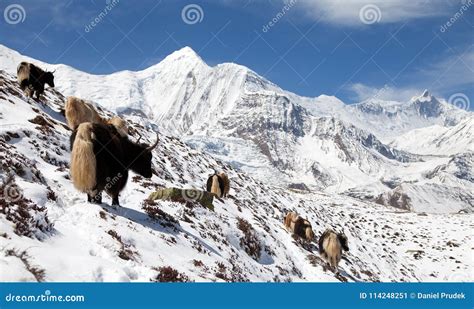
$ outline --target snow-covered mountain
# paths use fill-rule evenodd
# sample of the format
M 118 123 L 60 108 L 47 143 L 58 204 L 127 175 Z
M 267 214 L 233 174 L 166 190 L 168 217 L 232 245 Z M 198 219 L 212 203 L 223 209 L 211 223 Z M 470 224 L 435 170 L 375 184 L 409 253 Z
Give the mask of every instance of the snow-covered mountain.
M 426 89 L 421 96 L 416 96 L 407 102 L 399 102 L 378 100 L 374 98 L 361 103 L 347 106 L 349 113 L 349 121 L 360 127 L 372 132 L 385 142 L 390 142 L 392 139 L 412 130 L 429 126 L 436 125 L 447 127 L 455 125 L 470 115 L 469 113 L 433 96 Z
M 470 116 L 463 120 L 457 124 L 449 127 L 436 125 L 413 130 L 406 133 L 394 139 L 390 144 L 390 146 L 417 154 L 430 155 L 452 155 L 460 153 L 474 153 L 474 117 Z
M 153 152 L 154 175 L 150 180 L 131 173 L 128 184 L 121 196 L 122 208 L 109 207 L 110 200 L 105 197 L 102 205 L 88 204 L 84 195 L 74 189 L 69 177 L 69 130 L 61 113 L 65 98 L 58 90 L 47 89 L 42 104 L 26 100 L 17 85 L 13 72 L 0 71 L 0 190 L 3 194 L 0 200 L 0 281 L 7 281 L 307 281 L 472 281 L 472 214 L 422 215 L 345 196 L 314 191 L 302 193 L 272 187 L 237 170 L 206 153 L 194 150 L 177 138 L 160 132 L 160 145 Z M 341 274 L 337 275 L 324 268 L 315 245 L 305 245 L 293 239 L 283 226 L 283 217 L 288 210 L 296 210 L 311 221 L 317 236 L 327 227 L 344 230 L 348 237 L 350 250 L 340 264 Z M 214 201 L 215 212 L 191 202 L 147 201 L 148 194 L 165 186 L 203 188 L 209 173 L 215 169 L 226 169 L 232 184 L 229 198 Z M 152 141 L 156 125 L 146 118 L 126 115 L 127 123 L 133 128 L 131 138 L 141 135 L 144 140 Z M 473 175 L 462 176 L 464 158 L 457 158 L 430 173 L 429 178 L 454 174 L 469 180 Z M 336 121 L 329 120 L 332 126 L 339 126 Z
M 56 69 L 57 89 L 66 95 L 74 95 L 92 100 L 112 111 L 122 114 L 144 117 L 157 124 L 163 132 L 179 137 L 194 148 L 211 154 L 240 170 L 268 183 L 285 187 L 307 188 L 332 192 L 343 192 L 357 198 L 367 199 L 388 205 L 393 204 L 388 197 L 395 188 L 410 197 L 410 204 L 402 207 L 413 211 L 454 212 L 461 210 L 472 211 L 474 207 L 473 198 L 474 185 L 471 180 L 460 183 L 442 182 L 435 178 L 427 179 L 425 175 L 440 166 L 448 164 L 452 155 L 472 152 L 473 137 L 468 125 L 464 131 L 454 129 L 466 123 L 472 123 L 473 115 L 432 96 L 427 91 L 407 102 L 386 102 L 374 99 L 354 105 L 347 105 L 335 97 L 325 96 L 306 98 L 284 90 L 247 68 L 236 64 L 228 63 L 210 67 L 190 48 L 186 47 L 171 54 L 158 64 L 139 72 L 124 71 L 106 75 L 91 75 L 64 65 L 51 65 L 32 60 L 49 69 Z M 432 153 L 416 150 L 408 144 L 421 145 L 412 141 L 417 132 L 440 127 L 435 134 L 440 135 L 445 131 L 454 132 L 433 139 L 432 144 L 439 149 Z M 16 52 L 0 45 L 0 63 L 5 70 L 14 71 L 18 62 L 25 58 Z M 424 199 L 418 199 L 412 186 L 428 186 L 427 182 L 435 187 Z M 441 205 L 451 200 L 456 201 L 449 207 L 430 207 L 430 205 Z

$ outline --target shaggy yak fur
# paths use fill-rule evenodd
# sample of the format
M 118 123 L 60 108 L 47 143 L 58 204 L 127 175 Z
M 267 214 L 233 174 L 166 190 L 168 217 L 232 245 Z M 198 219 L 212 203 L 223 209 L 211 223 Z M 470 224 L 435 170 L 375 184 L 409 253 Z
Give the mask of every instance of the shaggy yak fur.
M 314 233 L 312 229 L 311 223 L 294 212 L 289 212 L 286 216 L 284 220 L 284 224 L 287 230 L 291 233 L 298 236 L 303 239 L 310 242 L 314 239 Z
M 222 179 L 222 180 L 224 184 L 224 188 L 222 192 L 222 196 L 226 198 L 230 190 L 230 181 L 226 173 L 222 172 L 217 175 Z
M 328 263 L 336 271 L 342 256 L 342 250 L 349 251 L 348 243 L 348 239 L 344 233 L 337 233 L 330 229 L 327 229 L 321 236 L 319 239 L 319 253 Z
M 216 173 L 210 176 L 207 181 L 207 185 L 206 187 L 207 191 L 212 193 L 216 195 L 216 196 L 220 198 L 223 197 L 227 197 L 228 194 L 230 189 L 230 182 L 228 176 L 223 172 L 222 172 L 218 174 Z
M 70 167 L 72 180 L 74 185 L 79 191 L 87 193 L 88 201 L 101 204 L 101 193 L 104 189 L 112 198 L 112 205 L 119 205 L 119 194 L 125 186 L 127 182 L 129 169 L 146 178 L 151 178 L 152 174 L 152 151 L 158 143 L 158 140 L 151 146 L 143 144 L 133 143 L 127 137 L 121 136 L 113 125 L 107 125 L 87 122 L 79 125 L 73 133 L 71 137 L 71 146 L 72 150 Z
M 86 122 L 107 124 L 111 124 L 115 126 L 119 134 L 124 137 L 128 135 L 128 128 L 126 122 L 121 117 L 116 116 L 108 120 L 101 117 L 95 109 L 93 105 L 81 99 L 72 96 L 68 97 L 65 106 L 65 114 L 68 125 L 73 131 L 82 123 Z
M 41 94 L 44 92 L 45 84 L 47 84 L 51 87 L 54 87 L 54 77 L 53 72 L 45 72 L 40 68 L 31 63 L 25 62 L 21 62 L 17 68 L 17 79 L 21 89 L 24 91 L 27 97 L 31 97 L 36 96 L 36 99 L 39 99 Z

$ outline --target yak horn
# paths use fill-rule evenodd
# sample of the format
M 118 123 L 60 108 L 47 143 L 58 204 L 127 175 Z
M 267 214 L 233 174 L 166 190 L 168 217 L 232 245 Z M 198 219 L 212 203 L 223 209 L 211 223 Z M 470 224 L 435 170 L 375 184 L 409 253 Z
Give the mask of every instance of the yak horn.
M 152 145 L 147 148 L 147 151 L 151 151 L 150 152 L 158 145 L 159 139 L 158 133 L 156 133 L 157 137 L 156 142 Z

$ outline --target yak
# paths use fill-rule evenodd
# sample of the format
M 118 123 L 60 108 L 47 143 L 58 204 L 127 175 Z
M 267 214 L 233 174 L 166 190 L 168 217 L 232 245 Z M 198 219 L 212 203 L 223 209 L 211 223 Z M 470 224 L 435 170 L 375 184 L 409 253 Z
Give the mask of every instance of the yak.
M 88 201 L 99 204 L 103 202 L 101 192 L 105 190 L 108 195 L 112 197 L 112 205 L 116 205 L 120 206 L 119 199 L 119 194 L 123 189 L 127 182 L 129 169 L 146 178 L 152 178 L 152 150 L 157 146 L 159 139 L 151 146 L 132 142 L 126 137 L 120 135 L 115 126 L 96 123 L 85 122 L 79 125 L 72 135 L 70 140 L 72 149 L 70 167 L 72 180 L 75 188 L 82 192 L 87 193 Z
M 314 233 L 312 229 L 311 223 L 294 212 L 289 212 L 285 217 L 284 222 L 285 228 L 291 233 L 309 242 L 313 241 L 314 237 Z
M 32 63 L 25 62 L 21 62 L 17 68 L 17 79 L 20 85 L 20 87 L 25 93 L 27 97 L 34 97 L 34 94 L 39 101 L 40 95 L 44 93 L 45 84 L 47 84 L 51 87 L 54 87 L 54 77 L 53 72 L 46 72 Z
M 216 196 L 220 198 L 222 197 L 226 197 L 230 189 L 230 183 L 227 175 L 223 172 L 219 173 L 219 174 L 216 172 L 208 178 L 206 187 L 207 191 L 212 193 L 216 195 Z
M 348 242 L 347 236 L 343 233 L 337 233 L 331 229 L 326 229 L 319 239 L 319 252 L 322 257 L 327 261 L 331 268 L 335 269 L 336 271 L 342 256 L 342 250 L 349 251 Z
M 120 135 L 124 136 L 128 136 L 128 130 L 126 122 L 121 118 L 117 116 L 110 118 L 112 119 L 107 120 L 101 117 L 96 110 L 92 104 L 85 101 L 81 99 L 76 97 L 71 96 L 67 98 L 64 109 L 67 122 L 70 129 L 74 130 L 82 123 L 86 122 L 107 124 L 111 124 L 115 126 Z

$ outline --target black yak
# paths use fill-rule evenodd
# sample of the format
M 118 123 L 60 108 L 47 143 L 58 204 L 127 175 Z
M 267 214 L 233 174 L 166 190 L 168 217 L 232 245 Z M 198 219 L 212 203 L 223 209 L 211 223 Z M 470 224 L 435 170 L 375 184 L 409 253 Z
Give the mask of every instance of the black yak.
M 327 229 L 321 236 L 319 239 L 319 252 L 321 256 L 325 259 L 334 270 L 337 270 L 337 268 L 342 256 L 342 250 L 349 251 L 348 243 L 348 239 L 344 233 L 337 233 L 330 229 Z
M 218 174 L 216 173 L 215 173 L 208 178 L 206 187 L 207 191 L 212 193 L 216 195 L 216 196 L 220 198 L 222 197 L 226 197 L 230 189 L 230 183 L 228 178 L 226 174 L 222 172 Z
M 152 150 L 158 145 L 158 140 L 151 146 L 132 142 L 127 137 L 121 136 L 113 125 L 109 125 L 86 122 L 79 125 L 72 135 L 70 140 L 72 150 L 70 167 L 72 180 L 75 186 L 79 191 L 87 193 L 88 201 L 100 204 L 102 202 L 101 193 L 104 189 L 112 198 L 112 205 L 119 205 L 119 194 L 125 186 L 127 182 L 129 169 L 146 178 L 152 178 Z
M 126 122 L 121 117 L 115 116 L 108 120 L 105 119 L 100 116 L 92 104 L 85 101 L 76 97 L 70 96 L 67 100 L 65 104 L 65 116 L 69 127 L 74 131 L 81 123 L 88 122 L 95 123 L 110 124 L 114 125 L 119 133 L 124 137 L 128 135 L 128 128 Z
M 313 241 L 314 237 L 314 233 L 312 229 L 311 223 L 294 212 L 289 212 L 285 217 L 284 222 L 285 228 L 291 233 L 309 242 Z
M 50 87 L 54 87 L 54 77 L 53 72 L 45 72 L 40 68 L 31 63 L 25 62 L 21 62 L 17 69 L 17 79 L 20 85 L 20 87 L 25 93 L 28 97 L 33 97 L 36 93 L 36 99 L 39 99 L 41 94 L 43 94 L 45 85 L 47 83 Z

